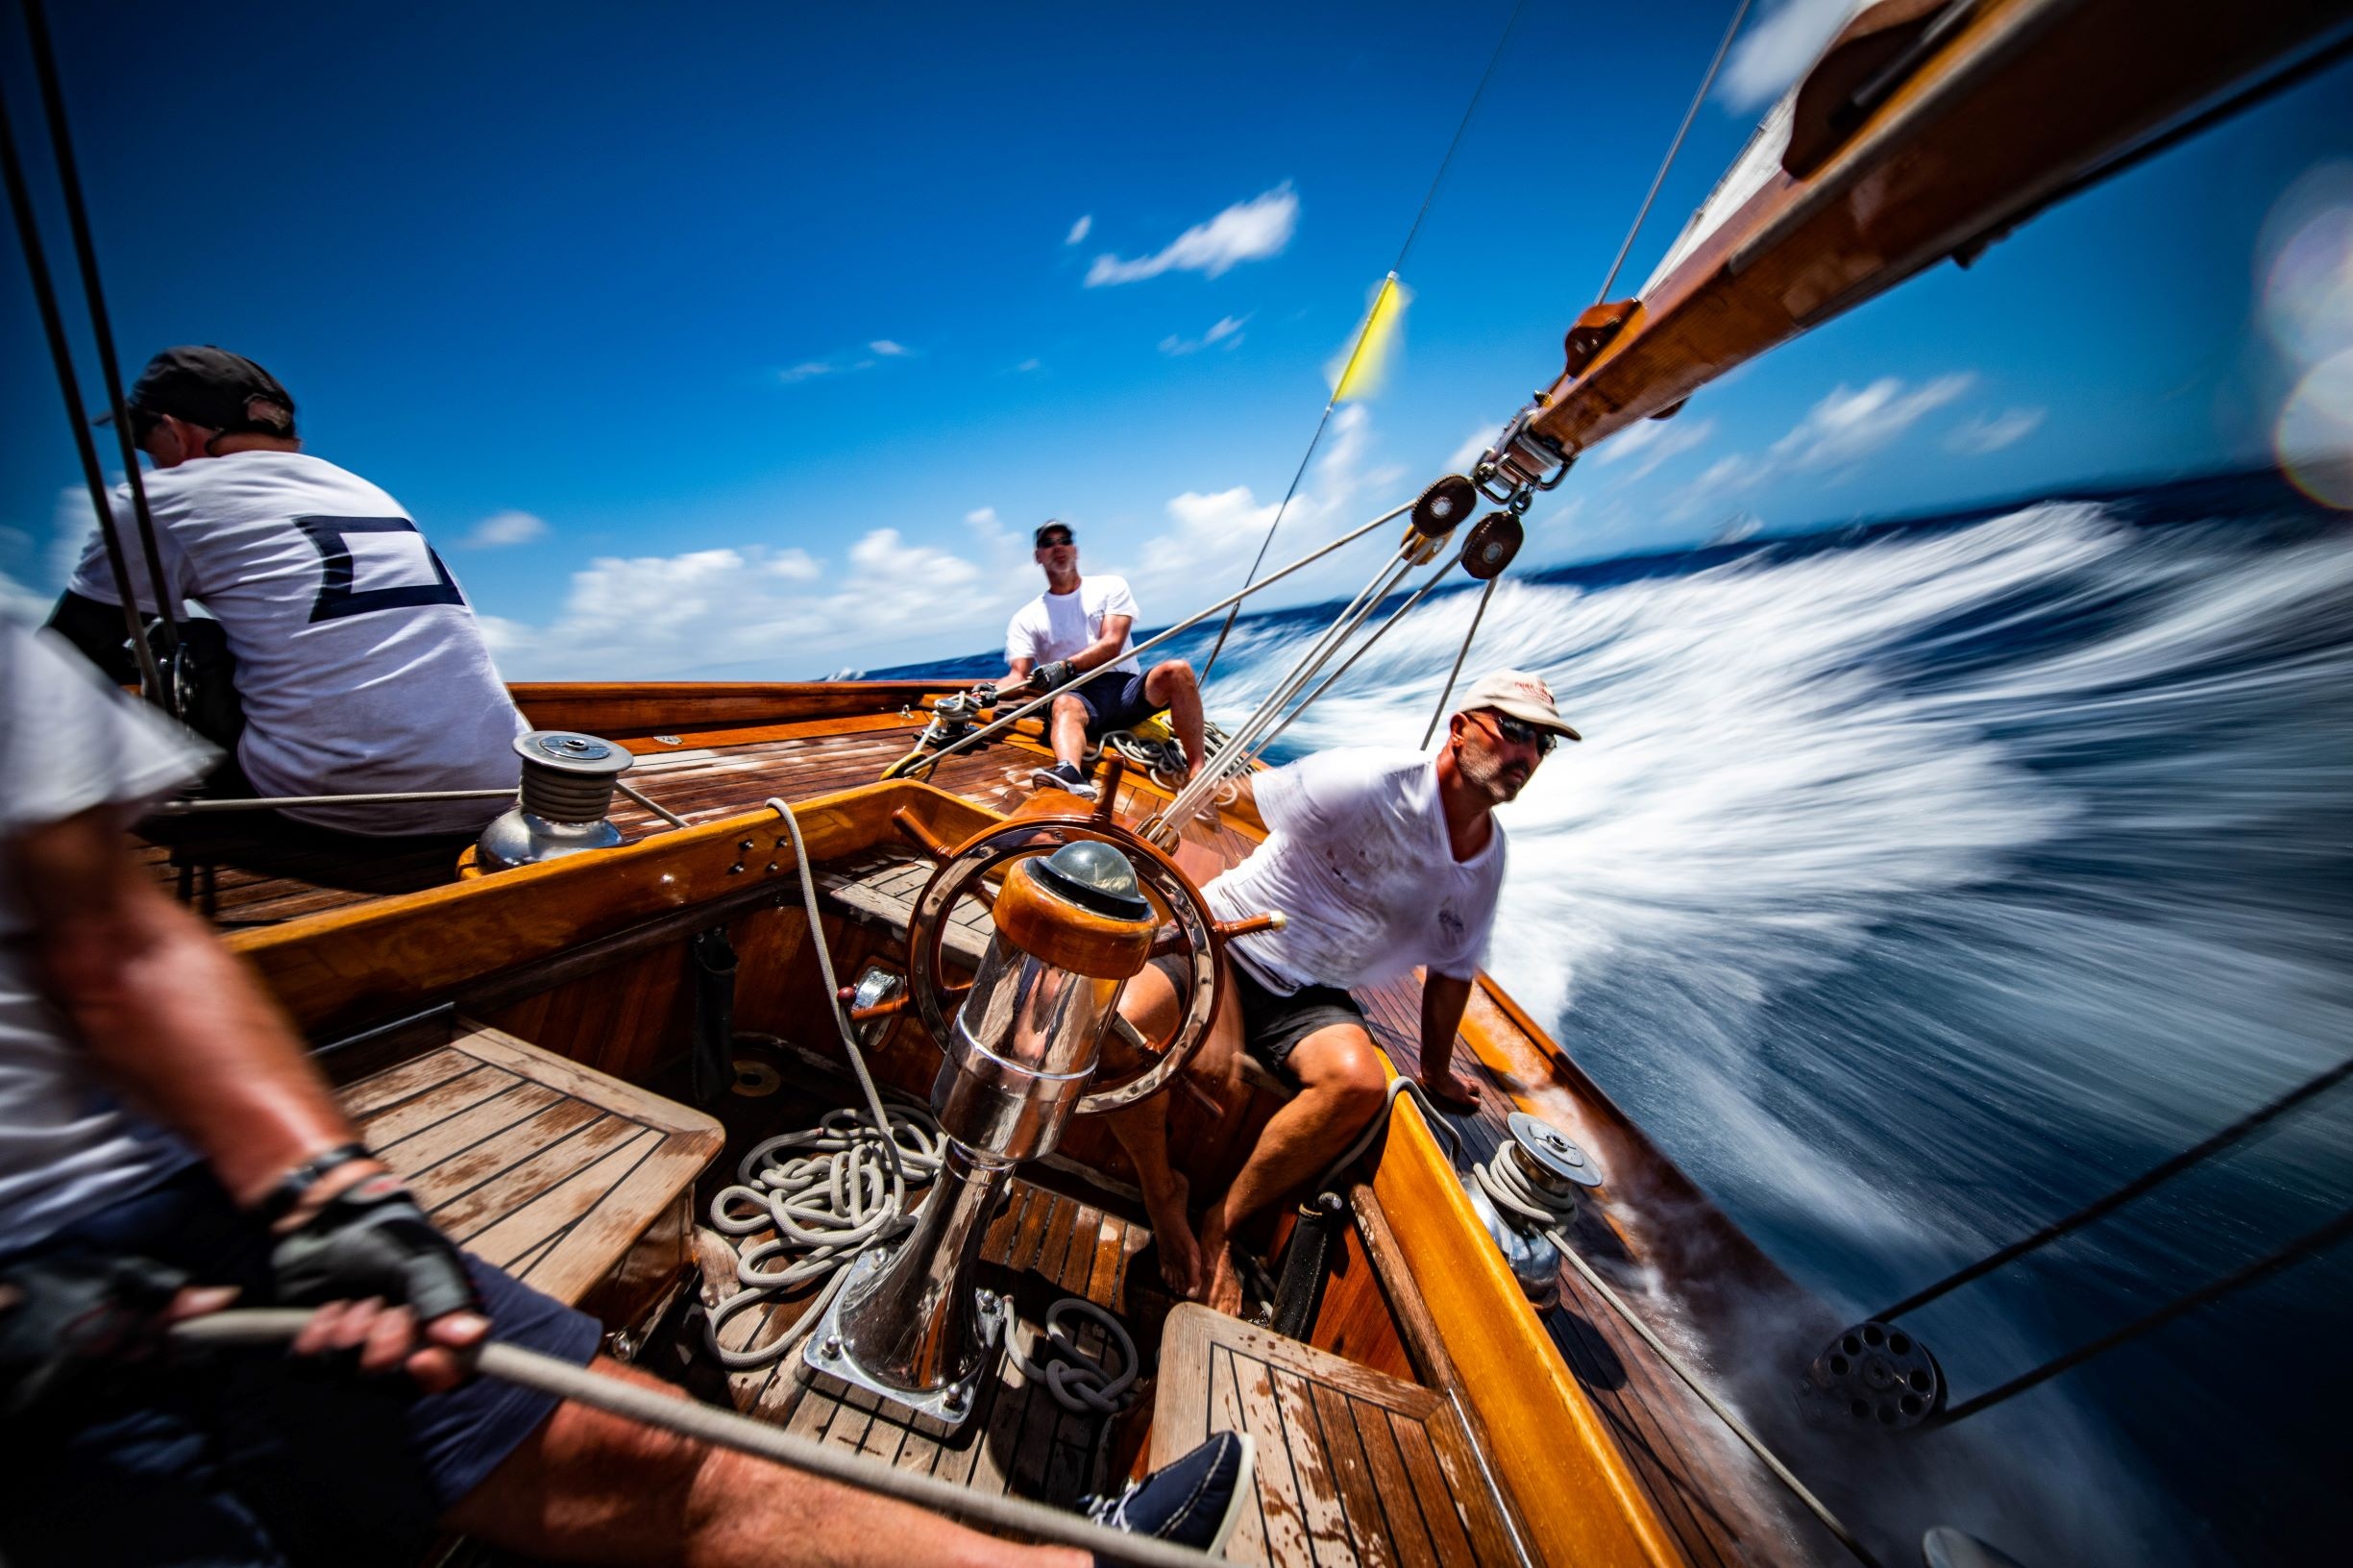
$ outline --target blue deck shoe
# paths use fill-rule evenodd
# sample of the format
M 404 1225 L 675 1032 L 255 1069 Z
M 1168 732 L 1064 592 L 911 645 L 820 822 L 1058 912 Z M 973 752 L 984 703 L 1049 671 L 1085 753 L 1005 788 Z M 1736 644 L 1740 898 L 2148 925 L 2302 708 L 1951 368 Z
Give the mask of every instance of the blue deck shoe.
M 1215 1555 L 1222 1550 L 1239 1515 L 1242 1503 L 1252 1495 L 1256 1447 L 1248 1433 L 1219 1433 L 1174 1461 L 1127 1485 L 1116 1498 L 1095 1498 L 1083 1505 L 1088 1517 L 1098 1524 Z M 1096 1557 L 1098 1568 L 1104 1568 L 1105 1558 Z
M 1051 767 L 1039 767 L 1030 774 L 1032 788 L 1049 788 L 1063 790 L 1084 800 L 1094 800 L 1098 795 L 1098 789 L 1078 766 L 1068 763 L 1060 763 Z

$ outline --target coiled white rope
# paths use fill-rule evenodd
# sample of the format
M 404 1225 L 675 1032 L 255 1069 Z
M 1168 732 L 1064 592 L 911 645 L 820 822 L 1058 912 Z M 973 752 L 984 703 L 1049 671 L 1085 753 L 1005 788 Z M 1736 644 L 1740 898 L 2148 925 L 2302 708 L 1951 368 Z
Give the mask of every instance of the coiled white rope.
M 709 1311 L 706 1326 L 707 1347 L 729 1371 L 748 1371 L 772 1364 L 789 1353 L 821 1318 L 858 1253 L 913 1226 L 910 1187 L 928 1184 L 940 1168 L 944 1140 L 930 1114 L 915 1108 L 888 1107 L 890 1138 L 900 1157 L 895 1169 L 865 1113 L 846 1107 L 826 1112 L 818 1127 L 767 1139 L 748 1152 L 738 1165 L 739 1181 L 716 1194 L 707 1213 L 713 1229 L 739 1238 L 773 1229 L 773 1238 L 738 1251 L 737 1280 L 745 1288 Z M 828 1280 L 819 1298 L 786 1335 L 754 1349 L 731 1350 L 722 1339 L 723 1326 L 744 1311 L 777 1299 L 817 1280 Z M 763 1266 L 784 1255 L 793 1260 L 777 1270 Z
M 708 1214 L 716 1231 L 737 1237 L 774 1228 L 775 1238 L 738 1254 L 737 1280 L 747 1287 L 711 1310 L 705 1322 L 707 1349 L 730 1371 L 749 1371 L 780 1360 L 821 1320 L 859 1252 L 913 1224 L 906 1198 L 939 1170 L 943 1142 L 936 1121 L 919 1109 L 885 1107 L 841 999 L 804 841 L 790 802 L 772 796 L 765 803 L 782 818 L 794 846 L 797 870 L 827 1002 L 864 1099 L 864 1108 L 828 1111 L 817 1128 L 767 1139 L 739 1163 L 739 1182 L 715 1196 Z M 827 1275 L 824 1288 L 790 1331 L 765 1345 L 741 1352 L 723 1345 L 719 1331 L 738 1313 Z M 807 1255 L 772 1272 L 760 1265 L 795 1250 Z M 753 1214 L 740 1213 L 744 1204 L 758 1206 Z
M 1012 1359 L 1029 1380 L 1043 1383 L 1055 1403 L 1073 1413 L 1111 1414 L 1122 1407 L 1140 1373 L 1140 1357 L 1129 1331 L 1108 1311 L 1080 1296 L 1059 1299 L 1046 1312 L 1043 1332 L 1033 1337 L 1031 1352 L 1039 1352 L 1042 1342 L 1050 1352 L 1035 1359 L 1016 1348 Z M 1072 1317 L 1088 1318 L 1104 1332 L 1112 1357 L 1100 1361 L 1078 1344 L 1066 1322 Z

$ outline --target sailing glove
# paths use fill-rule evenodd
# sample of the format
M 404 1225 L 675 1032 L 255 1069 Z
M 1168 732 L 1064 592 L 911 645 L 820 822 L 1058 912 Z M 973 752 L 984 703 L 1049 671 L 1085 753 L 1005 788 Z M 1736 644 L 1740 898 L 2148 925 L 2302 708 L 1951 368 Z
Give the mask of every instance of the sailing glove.
M 1064 659 L 1050 662 L 1038 669 L 1035 678 L 1042 693 L 1052 691 L 1067 683 L 1077 672 L 1071 660 Z
M 11 1427 L 45 1407 L 84 1403 L 99 1385 L 121 1375 L 125 1365 L 152 1358 L 163 1348 L 169 1310 L 187 1276 L 149 1259 L 64 1259 L 0 1269 L 0 1415 Z
M 373 1299 L 409 1306 L 421 1321 L 459 1311 L 484 1311 L 459 1251 L 426 1216 L 395 1176 L 380 1172 L 336 1193 L 300 1227 L 278 1241 L 271 1254 L 277 1299 L 287 1306 Z

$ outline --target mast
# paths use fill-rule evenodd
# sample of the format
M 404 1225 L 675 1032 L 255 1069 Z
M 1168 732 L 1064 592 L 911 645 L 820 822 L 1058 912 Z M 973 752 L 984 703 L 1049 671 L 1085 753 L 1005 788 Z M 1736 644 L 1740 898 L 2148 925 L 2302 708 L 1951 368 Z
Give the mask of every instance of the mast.
M 1708 380 L 1949 257 L 1965 266 L 2022 221 L 2165 143 L 2236 90 L 2270 86 L 2280 65 L 2299 76 L 2318 50 L 2340 53 L 2347 39 L 2324 37 L 2353 12 L 2342 0 L 1885 0 L 1854 15 L 1798 86 L 1780 102 L 1636 297 L 1592 306 L 1567 332 L 1564 372 L 1508 425 L 1475 477 L 1493 499 L 1525 504 L 1529 487 L 1548 488 L 1579 453 L 1645 417 L 1667 417 Z

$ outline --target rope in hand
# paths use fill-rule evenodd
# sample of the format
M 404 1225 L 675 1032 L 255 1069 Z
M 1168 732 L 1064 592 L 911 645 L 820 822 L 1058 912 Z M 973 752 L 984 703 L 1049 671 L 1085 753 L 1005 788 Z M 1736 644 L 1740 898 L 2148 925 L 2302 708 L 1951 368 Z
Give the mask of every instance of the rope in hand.
M 1015 1347 L 1011 1358 L 1031 1383 L 1043 1383 L 1053 1400 L 1065 1409 L 1077 1414 L 1111 1414 L 1123 1407 L 1140 1374 L 1140 1356 L 1129 1331 L 1109 1311 L 1083 1297 L 1070 1296 L 1059 1300 L 1047 1311 L 1042 1332 L 1033 1336 L 1029 1355 Z M 1087 1318 L 1103 1332 L 1111 1358 L 1099 1360 L 1079 1344 L 1066 1322 L 1071 1317 Z
M 911 1228 L 910 1184 L 927 1184 L 940 1168 L 944 1140 L 930 1114 L 914 1108 L 890 1107 L 890 1139 L 901 1156 L 895 1169 L 883 1158 L 882 1143 L 861 1111 L 846 1108 L 828 1111 L 816 1128 L 771 1138 L 751 1149 L 739 1164 L 739 1182 L 717 1193 L 708 1210 L 713 1229 L 738 1238 L 773 1228 L 774 1238 L 739 1250 L 736 1278 L 745 1288 L 709 1311 L 705 1340 L 714 1357 L 732 1373 L 755 1369 L 779 1361 L 814 1328 L 847 1277 L 847 1266 L 866 1247 Z M 722 1343 L 721 1332 L 727 1321 L 753 1306 L 769 1303 L 816 1280 L 826 1280 L 823 1289 L 789 1332 L 765 1345 L 738 1352 Z M 776 1257 L 799 1254 L 779 1270 L 764 1267 Z
M 479 1347 L 477 1372 L 694 1440 L 762 1458 L 831 1481 L 996 1530 L 1090 1551 L 1105 1559 L 1154 1568 L 1193 1568 L 1224 1560 L 1195 1550 L 1097 1525 L 1084 1517 L 1017 1497 L 971 1490 L 926 1473 L 901 1469 L 851 1450 L 825 1444 L 683 1396 L 608 1376 L 514 1345 L 493 1341 Z M 168 1332 L 175 1342 L 214 1347 L 274 1345 L 293 1339 L 312 1314 L 306 1309 L 233 1310 L 175 1324 Z

